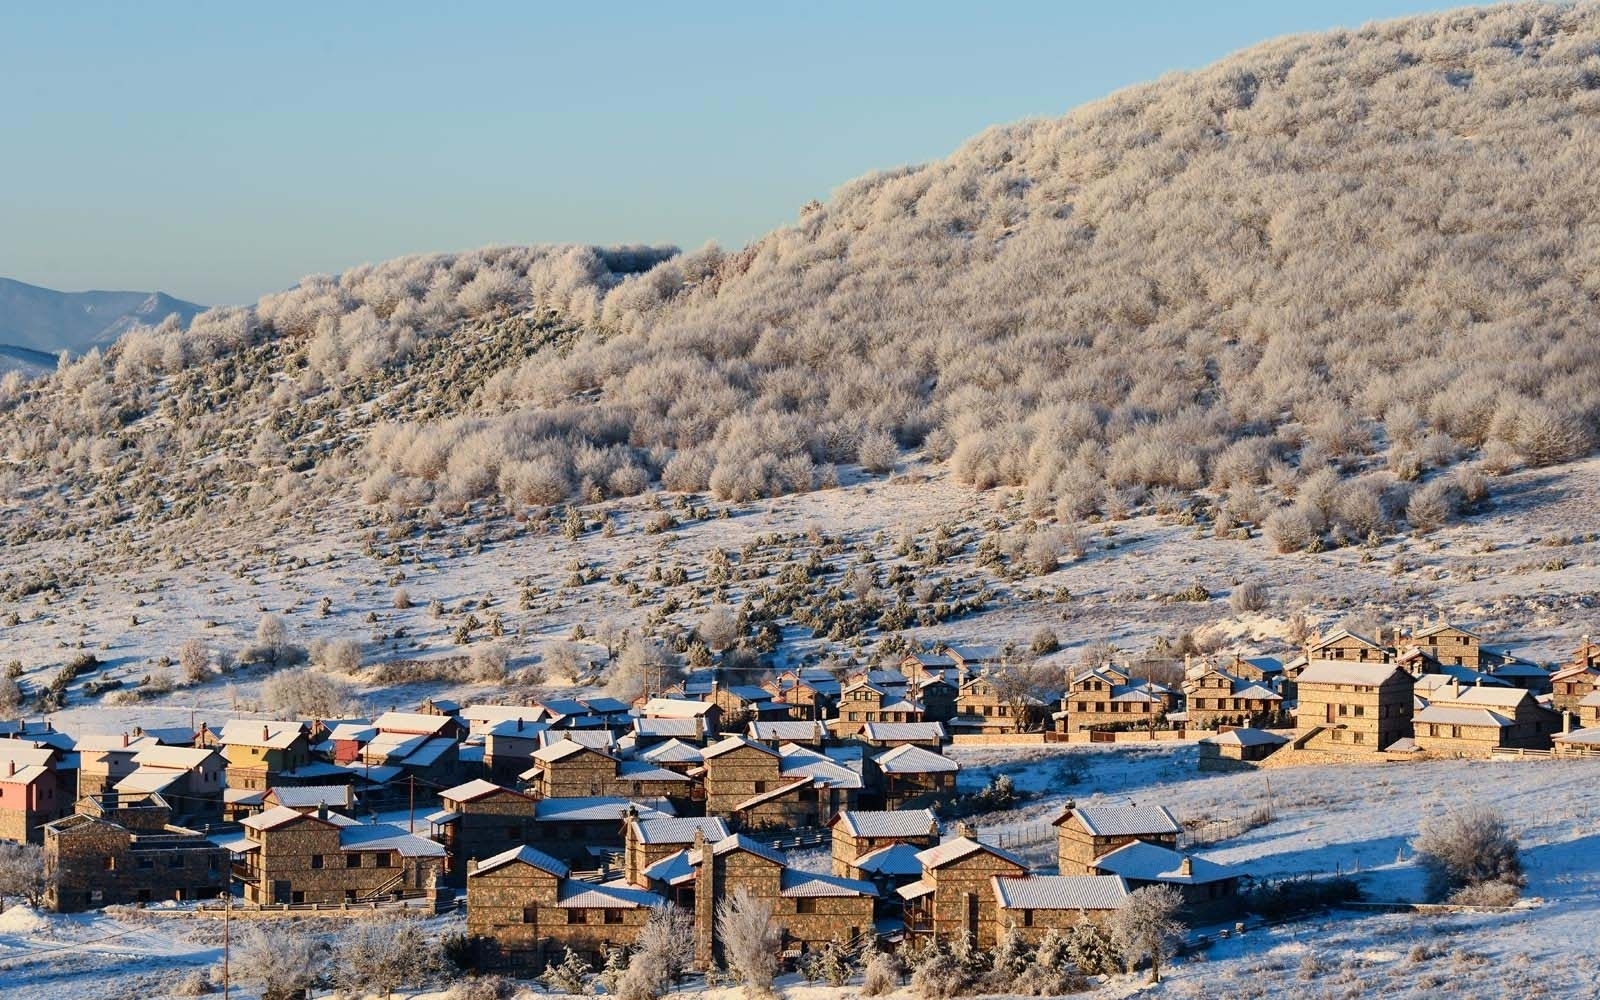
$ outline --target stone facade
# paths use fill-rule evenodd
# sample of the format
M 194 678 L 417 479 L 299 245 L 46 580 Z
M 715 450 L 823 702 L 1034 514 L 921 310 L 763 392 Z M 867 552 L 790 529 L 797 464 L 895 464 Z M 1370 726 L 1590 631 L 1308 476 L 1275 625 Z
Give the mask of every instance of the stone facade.
M 1299 709 L 1295 720 L 1300 734 L 1294 747 L 1339 752 L 1362 752 L 1383 750 L 1397 740 L 1412 735 L 1414 677 L 1389 662 L 1312 661 L 1298 677 Z
M 212 898 L 228 890 L 229 878 L 229 853 L 196 832 L 163 824 L 155 829 L 136 830 L 89 815 L 76 815 L 51 823 L 44 830 L 45 865 L 52 878 L 45 905 L 56 912 L 74 912 L 107 905 Z
M 1095 860 L 1134 842 L 1144 842 L 1175 850 L 1181 828 L 1169 810 L 1160 806 L 1080 806 L 1070 803 L 1053 822 L 1057 830 L 1059 872 L 1063 875 L 1096 875 Z

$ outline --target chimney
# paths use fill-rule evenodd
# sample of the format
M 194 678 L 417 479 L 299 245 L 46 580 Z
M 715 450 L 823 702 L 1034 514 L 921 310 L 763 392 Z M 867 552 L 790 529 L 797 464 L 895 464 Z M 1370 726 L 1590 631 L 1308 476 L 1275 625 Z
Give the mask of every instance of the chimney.
M 328 810 L 326 801 L 324 800 L 319 802 L 316 813 L 318 819 L 323 820 L 327 820 L 328 816 Z
M 125 749 L 129 744 L 129 735 L 125 730 L 121 735 L 121 744 Z
M 262 740 L 265 742 L 270 740 L 270 728 L 268 725 L 264 724 L 262 728 Z
M 14 776 L 16 772 L 16 764 L 15 759 L 9 759 L 7 763 L 7 772 L 8 776 Z
M 477 858 L 473 857 L 469 857 L 467 861 L 466 873 L 470 875 L 477 869 L 479 862 Z
M 974 825 L 967 821 L 963 821 L 957 825 L 957 833 L 959 837 L 963 837 L 968 839 L 977 840 L 978 835 L 977 830 Z
M 932 818 L 929 825 L 928 834 L 930 838 L 937 842 L 940 834 L 939 826 L 937 818 Z
M 1191 877 L 1193 873 L 1192 859 L 1188 856 L 1184 855 L 1180 864 L 1179 871 L 1180 876 L 1187 877 Z

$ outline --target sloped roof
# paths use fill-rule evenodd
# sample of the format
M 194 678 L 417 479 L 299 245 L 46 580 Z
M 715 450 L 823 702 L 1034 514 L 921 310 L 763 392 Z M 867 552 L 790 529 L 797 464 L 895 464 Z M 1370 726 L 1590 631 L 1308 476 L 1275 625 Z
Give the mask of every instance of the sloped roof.
M 711 845 L 710 850 L 714 856 L 720 856 L 733 851 L 744 851 L 778 865 L 787 867 L 787 860 L 783 852 L 753 839 L 747 835 L 735 833 Z M 691 850 L 690 859 L 691 863 L 697 863 L 701 860 Z
M 822 723 L 810 721 L 774 720 L 763 721 L 759 720 L 748 723 L 747 734 L 751 739 L 760 740 L 801 741 L 818 739 L 826 733 Z
M 923 837 L 929 834 L 930 829 L 936 829 L 937 820 L 935 814 L 929 809 L 885 811 L 842 810 L 836 815 L 831 823 L 851 836 L 869 838 L 892 837 Z
M 1056 826 L 1075 816 L 1080 825 L 1093 836 L 1136 836 L 1181 833 L 1181 828 L 1172 813 L 1163 805 L 1106 805 L 1091 804 L 1069 806 L 1055 822 Z
M 145 767 L 141 766 L 114 784 L 114 789 L 120 792 L 151 793 L 164 791 L 182 778 L 184 772 L 169 769 Z M 14 775 L 11 780 L 17 780 Z
M 778 751 L 765 744 L 753 741 L 745 737 L 737 735 L 730 735 L 706 747 L 702 752 L 702 757 L 708 761 L 721 755 L 743 747 L 753 748 L 763 753 L 775 757 L 779 756 Z
M 340 828 L 340 847 L 346 850 L 379 851 L 393 850 L 405 857 L 443 857 L 447 853 L 444 846 L 435 841 L 412 834 L 402 827 L 393 824 L 379 823 L 347 826 Z
M 590 748 L 609 752 L 615 741 L 609 729 L 547 729 L 537 737 L 543 746 L 552 746 L 563 741 L 574 742 Z
M 875 897 L 877 893 L 876 887 L 870 882 L 785 868 L 782 874 L 780 895 L 785 898 L 824 897 L 857 897 L 864 896 Z
M 337 826 L 354 825 L 356 821 L 330 810 L 325 816 L 304 813 L 285 805 L 280 805 L 265 810 L 241 821 L 241 825 L 247 829 L 270 830 L 296 820 L 307 819 Z
M 618 763 L 616 778 L 634 781 L 681 782 L 689 782 L 691 779 L 681 773 L 657 767 L 651 761 L 625 761 Z
M 1596 726 L 1562 734 L 1556 734 L 1552 736 L 1553 741 L 1578 745 L 1600 745 L 1600 726 Z
M 274 787 L 268 791 L 282 806 L 303 808 L 314 807 L 325 804 L 331 806 L 345 806 L 350 800 L 350 785 L 315 786 L 288 786 Z
M 454 717 L 447 715 L 438 715 L 410 712 L 388 711 L 377 717 L 373 723 L 374 727 L 383 732 L 416 734 L 428 736 L 436 735 L 456 723 Z
M 955 762 L 923 748 L 909 744 L 903 744 L 872 758 L 882 772 L 894 774 L 954 772 L 959 770 L 959 765 Z
M 633 825 L 642 844 L 688 844 L 694 841 L 696 831 L 700 831 L 707 842 L 717 843 L 731 835 L 724 820 L 719 817 L 657 817 L 639 817 Z
M 167 769 L 192 770 L 219 759 L 220 755 L 216 750 L 208 748 L 195 748 L 172 746 L 146 746 L 133 756 L 134 763 L 142 767 L 146 766 Z
M 593 908 L 622 909 L 646 908 L 666 904 L 666 899 L 656 893 L 615 883 L 597 884 L 567 878 L 561 881 L 558 891 L 557 907 L 569 909 L 589 909 Z
M 1200 744 L 1217 745 L 1257 746 L 1268 745 L 1280 745 L 1290 742 L 1289 738 L 1265 730 L 1250 728 L 1241 728 L 1200 739 Z
M 1423 628 L 1411 634 L 1412 638 L 1422 638 L 1448 631 L 1457 631 L 1470 638 L 1480 638 L 1478 634 L 1465 628 L 1443 621 Z
M 545 853 L 528 846 L 520 846 L 505 851 L 479 863 L 475 869 L 469 873 L 469 877 L 482 875 L 514 862 L 520 862 L 559 878 L 566 878 L 570 870 L 565 863 Z
M 752 808 L 770 801 L 774 801 L 795 793 L 802 788 L 810 786 L 814 779 L 808 776 L 802 776 L 797 779 L 773 789 L 755 795 L 735 805 L 733 810 L 738 811 Z
M 534 721 L 526 717 L 515 717 L 490 721 L 486 720 L 478 730 L 483 736 L 501 739 L 521 738 L 526 739 L 539 739 L 541 734 L 549 730 L 549 724 L 541 721 Z
M 644 704 L 643 713 L 646 717 L 665 718 L 693 718 L 704 715 L 717 708 L 713 702 L 683 699 L 651 698 Z
M 1421 723 L 1503 728 L 1513 725 L 1512 721 L 1504 716 L 1487 708 L 1460 707 L 1453 704 L 1444 704 L 1434 703 L 1416 713 L 1413 718 L 1413 723 Z
M 562 739 L 553 742 L 535 751 L 531 755 L 533 760 L 543 763 L 554 763 L 584 753 L 594 753 L 606 757 L 611 757 L 606 751 L 575 741 Z
M 1185 855 L 1162 846 L 1141 841 L 1135 841 L 1094 860 L 1093 867 L 1108 874 L 1121 876 L 1131 881 L 1162 882 L 1176 884 L 1204 884 L 1240 877 L 1243 872 L 1198 856 L 1188 856 L 1191 871 L 1186 875 L 1182 870 Z
M 920 722 L 869 722 L 864 724 L 861 734 L 862 738 L 870 742 L 889 742 L 908 741 L 923 742 L 931 740 L 944 741 L 947 735 L 944 725 L 936 721 L 924 721 Z
M 1025 871 L 1029 868 L 1023 859 L 1000 848 L 977 841 L 968 837 L 962 836 L 944 842 L 934 847 L 920 851 L 916 856 L 918 862 L 926 869 L 935 869 L 967 857 L 980 851 L 989 853 L 1017 865 Z
M 1118 875 L 1057 875 L 1015 878 L 995 877 L 990 880 L 1000 909 L 1105 911 L 1118 909 L 1123 906 L 1129 894 L 1126 882 Z
M 1410 675 L 1394 664 L 1370 663 L 1334 660 L 1312 660 L 1297 678 L 1300 685 L 1317 684 L 1346 684 L 1379 687 L 1397 674 L 1410 679 Z
M 806 776 L 825 782 L 834 788 L 858 789 L 863 787 L 862 775 L 859 771 L 828 756 L 792 743 L 786 743 L 780 749 L 782 761 L 780 774 L 785 777 Z
M 511 792 L 521 795 L 522 793 L 483 779 L 475 779 L 440 792 L 440 798 L 456 802 L 472 802 L 496 793 Z
M 662 882 L 673 886 L 691 882 L 694 878 L 694 868 L 689 861 L 689 852 L 686 848 L 669 855 L 648 866 L 644 871 L 644 875 L 649 879 Z
M 367 722 L 342 722 L 331 727 L 326 738 L 330 741 L 355 741 L 364 742 L 373 738 L 377 733 L 376 727 Z
M 631 806 L 635 807 L 641 816 L 669 816 L 674 814 L 672 807 L 665 799 L 653 800 L 649 803 L 634 801 L 621 797 L 604 796 L 600 797 L 568 797 L 541 799 L 535 807 L 535 816 L 538 821 L 598 821 L 613 820 L 620 823 L 626 810 Z
M 657 763 L 698 763 L 704 760 L 700 749 L 677 739 L 671 739 L 637 754 L 642 759 Z
M 855 859 L 854 866 L 861 871 L 890 876 L 916 875 L 920 873 L 922 867 L 917 859 L 919 850 L 916 846 L 904 843 L 893 843 L 868 852 Z
M 703 731 L 697 719 L 693 718 L 656 718 L 642 717 L 633 720 L 634 732 L 642 736 L 695 739 L 702 735 Z

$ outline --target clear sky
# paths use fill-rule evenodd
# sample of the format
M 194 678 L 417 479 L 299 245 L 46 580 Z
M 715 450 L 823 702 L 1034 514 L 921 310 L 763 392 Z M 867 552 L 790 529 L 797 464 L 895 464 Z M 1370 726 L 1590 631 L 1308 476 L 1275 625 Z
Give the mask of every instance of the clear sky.
M 63 289 L 157 289 L 207 304 L 248 301 L 306 275 L 418 251 L 463 249 L 494 243 L 639 242 L 738 246 L 795 217 L 799 206 L 870 170 L 941 157 L 987 125 L 1060 113 L 1123 86 L 1207 63 L 1258 40 L 1451 6 L 1419 0 L 1126 0 L 1122 2 L 742 2 L 176 3 L 5 3 L 0 22 L 0 275 Z

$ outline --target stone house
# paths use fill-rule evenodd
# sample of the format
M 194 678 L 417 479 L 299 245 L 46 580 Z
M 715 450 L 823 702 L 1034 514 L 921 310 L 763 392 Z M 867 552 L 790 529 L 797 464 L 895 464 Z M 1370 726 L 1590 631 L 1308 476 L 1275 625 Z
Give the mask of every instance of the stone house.
M 1105 922 L 1126 903 L 1130 889 L 1123 879 L 1113 874 L 1005 877 L 994 876 L 991 881 L 999 930 L 1013 929 L 1023 941 L 1034 944 L 1051 931 L 1063 932 L 1083 921 Z
M 303 767 L 311 762 L 310 742 L 306 727 L 300 722 L 229 720 L 221 730 L 222 751 L 226 761 L 226 784 L 231 789 L 265 790 L 280 782 L 276 779 L 280 774 Z
M 1305 657 L 1308 662 L 1323 660 L 1365 663 L 1392 663 L 1397 651 L 1391 646 L 1343 628 L 1339 628 L 1325 636 L 1313 636 L 1307 643 Z
M 365 902 L 401 896 L 432 896 L 445 863 L 445 847 L 390 824 L 363 824 L 326 809 L 304 814 L 287 807 L 275 807 L 242 821 L 248 845 L 239 851 L 235 871 L 244 883 L 246 902 L 262 904 Z
M 1098 729 L 1130 729 L 1154 727 L 1176 708 L 1177 696 L 1171 689 L 1151 681 L 1133 679 L 1128 673 L 1113 666 L 1108 665 L 1082 672 L 1072 678 L 1060 701 L 1060 710 L 1052 716 L 1055 731 L 1067 733 Z
M 618 760 L 608 752 L 568 740 L 559 740 L 533 753 L 533 765 L 524 775 L 525 780 L 531 773 L 530 790 L 540 798 L 590 797 L 614 794 Z
M 640 709 L 640 716 L 644 718 L 700 720 L 702 738 L 707 738 L 719 732 L 723 711 L 716 703 L 708 701 L 668 698 L 649 698 L 644 701 Z
M 0 739 L 0 839 L 23 843 L 43 844 L 45 824 L 64 816 L 70 809 L 72 797 L 63 785 L 57 768 L 58 752 L 51 747 L 37 747 L 23 740 Z
M 731 835 L 726 823 L 718 817 L 671 817 L 661 816 L 643 817 L 635 810 L 625 819 L 624 838 L 624 878 L 633 886 L 651 888 L 651 879 L 647 872 L 659 863 L 694 846 L 697 835 L 712 843 L 720 842 Z M 688 894 L 673 900 L 692 911 L 692 887 Z
M 825 669 L 813 667 L 786 670 L 763 684 L 775 701 L 786 706 L 789 719 L 803 721 L 820 721 L 832 717 L 837 708 L 841 687 L 840 681 Z
M 1260 729 L 1237 728 L 1200 739 L 1198 769 L 1202 771 L 1219 771 L 1250 770 L 1277 750 L 1291 741 L 1287 737 Z
M 431 837 L 443 845 L 451 859 L 482 860 L 528 842 L 535 834 L 533 828 L 538 800 L 534 796 L 480 779 L 476 779 L 440 792 L 441 809 L 427 817 Z M 448 872 L 458 884 L 465 875 L 466 865 L 451 863 Z
M 970 673 L 961 681 L 956 701 L 956 716 L 949 722 L 952 733 L 1008 734 L 1029 731 L 1038 727 L 1045 714 L 1045 704 L 1030 696 L 1019 700 L 1007 697 L 1002 691 L 995 677 L 987 673 Z
M 468 734 L 468 728 L 453 714 L 422 712 L 410 712 L 388 711 L 373 719 L 373 726 L 379 733 L 426 737 L 432 739 L 446 739 L 457 742 Z
M 1188 726 L 1192 728 L 1214 729 L 1224 725 L 1266 727 L 1278 725 L 1285 721 L 1282 709 L 1282 697 L 1265 685 L 1235 677 L 1216 668 L 1204 660 L 1193 661 L 1187 668 L 1183 684 L 1186 706 L 1185 712 Z
M 1413 718 L 1413 738 L 1418 747 L 1426 752 L 1448 756 L 1488 758 L 1495 749 L 1550 749 L 1552 737 L 1562 730 L 1562 714 L 1541 705 L 1529 691 L 1521 688 L 1463 687 L 1454 684 L 1436 689 L 1426 705 Z
M 1062 875 L 1096 875 L 1095 861 L 1128 844 L 1142 842 L 1175 850 L 1181 828 L 1172 813 L 1164 806 L 1134 805 L 1079 805 L 1071 802 L 1053 822 L 1057 829 L 1058 863 Z
M 1593 643 L 1586 634 L 1582 642 L 1566 663 L 1555 671 L 1550 678 L 1553 705 L 1557 710 L 1565 712 L 1576 712 L 1579 702 L 1600 687 L 1600 643 Z
M 708 815 L 732 816 L 742 804 L 751 798 L 793 783 L 782 778 L 782 757 L 778 750 L 740 736 L 729 736 L 705 748 L 702 752 L 703 762 L 701 776 L 705 792 L 705 809 Z
M 863 763 L 863 775 L 866 787 L 889 810 L 917 808 L 950 800 L 956 795 L 956 778 L 960 768 L 956 762 L 917 746 L 907 744 L 866 758 Z
M 922 708 L 905 697 L 903 688 L 896 693 L 863 677 L 845 685 L 840 694 L 838 716 L 834 726 L 836 735 L 843 737 L 855 735 L 864 724 L 871 722 L 921 722 L 924 718 Z
M 1324 661 L 1312 661 L 1298 677 L 1299 708 L 1296 719 L 1298 734 L 1294 747 L 1340 752 L 1381 750 L 1400 739 L 1411 736 L 1415 678 L 1392 662 Z
M 139 796 L 136 808 L 123 808 L 117 792 L 83 800 L 88 811 L 54 821 L 44 827 L 45 866 L 50 879 L 45 904 L 55 912 L 75 912 L 107 905 L 213 898 L 228 890 L 230 853 L 195 831 L 169 824 L 170 810 L 159 797 Z
M 633 946 L 647 921 L 652 907 L 667 904 L 662 896 L 632 887 L 586 882 L 571 878 L 567 864 L 527 845 L 510 849 L 475 865 L 467 874 L 467 935 L 479 969 L 510 969 L 535 972 L 561 959 L 568 948 L 596 967 L 602 964 L 605 950 Z
M 273 788 L 264 793 L 261 804 L 264 809 L 282 806 L 304 813 L 314 812 L 323 807 L 347 813 L 356 806 L 353 786 L 348 784 L 328 785 L 282 786 Z
M 1232 918 L 1238 911 L 1240 904 L 1238 893 L 1244 873 L 1238 869 L 1195 856 L 1180 853 L 1167 847 L 1137 840 L 1096 859 L 1091 868 L 1099 874 L 1120 876 L 1131 892 L 1153 885 L 1169 885 L 1180 891 L 1184 901 L 1183 912 L 1189 923 L 1210 923 Z
M 1030 873 L 1025 861 L 1003 850 L 977 841 L 969 832 L 916 854 L 922 873 L 919 879 L 896 890 L 904 902 L 905 926 L 912 935 L 932 935 L 935 940 L 948 943 L 964 935 L 981 949 L 993 948 L 998 940 L 999 904 L 991 879 L 1023 878 Z
M 682 719 L 642 718 L 634 719 L 632 736 L 635 751 L 642 751 L 670 741 L 677 741 L 698 747 L 705 745 L 707 732 L 704 718 Z
M 835 941 L 854 946 L 873 933 L 876 889 L 869 883 L 790 869 L 782 853 L 737 833 L 713 844 L 700 836 L 689 850 L 686 859 L 693 872 L 697 963 L 704 967 L 722 959 L 722 943 L 716 927 L 716 905 L 738 889 L 769 904 L 781 935 L 780 950 L 789 958 Z
M 941 838 L 937 818 L 930 809 L 882 811 L 845 810 L 836 814 L 830 822 L 831 832 L 832 873 L 837 876 L 873 882 L 883 889 L 892 890 L 920 876 L 920 865 L 914 858 L 920 851 L 937 846 Z

